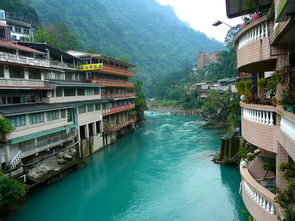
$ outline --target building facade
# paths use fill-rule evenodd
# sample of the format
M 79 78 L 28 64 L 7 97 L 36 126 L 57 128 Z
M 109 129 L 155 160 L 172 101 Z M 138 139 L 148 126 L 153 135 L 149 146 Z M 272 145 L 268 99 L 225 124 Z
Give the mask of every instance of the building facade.
M 270 221 L 275 220 L 286 215 L 281 207 L 275 200 L 276 194 L 273 190 L 277 188 L 281 191 L 287 190 L 287 181 L 279 167 L 285 162 L 294 167 L 295 155 L 295 116 L 294 111 L 286 110 L 286 106 L 283 101 L 285 97 L 290 97 L 289 104 L 295 104 L 292 95 L 295 91 L 294 84 L 294 79 L 288 74 L 293 73 L 292 67 L 295 65 L 295 37 L 294 14 L 295 2 L 290 0 L 282 1 L 279 0 L 275 1 L 269 0 L 260 2 L 255 9 L 251 6 L 250 1 L 244 1 L 226 0 L 227 16 L 230 18 L 241 16 L 247 13 L 253 13 L 252 18 L 252 22 L 240 30 L 236 37 L 234 42 L 237 53 L 237 65 L 239 72 L 251 79 L 254 86 L 251 93 L 262 99 L 258 102 L 240 102 L 241 110 L 242 136 L 247 141 L 258 148 L 257 154 L 254 160 L 240 166 L 240 171 L 242 178 L 241 188 L 243 200 L 248 210 L 256 221 Z M 267 105 L 265 91 L 257 86 L 260 79 L 265 78 L 269 83 L 272 79 L 268 76 L 279 73 L 286 77 L 286 85 L 281 80 L 276 89 L 275 97 L 272 97 L 273 105 Z M 261 12 L 258 17 L 253 16 L 255 11 Z M 267 169 L 266 164 L 272 166 L 274 169 Z M 278 101 L 277 105 L 274 101 Z

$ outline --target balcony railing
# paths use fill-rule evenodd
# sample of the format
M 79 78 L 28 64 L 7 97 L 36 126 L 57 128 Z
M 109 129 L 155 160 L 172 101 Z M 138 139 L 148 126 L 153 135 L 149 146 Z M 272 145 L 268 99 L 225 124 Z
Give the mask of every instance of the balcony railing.
M 130 105 L 126 105 L 117 107 L 112 107 L 109 109 L 103 109 L 103 116 L 105 116 L 121 112 L 123 111 L 130 110 L 135 108 L 135 104 L 128 104 Z
M 71 140 L 76 136 L 77 132 L 75 129 L 71 129 L 71 131 L 70 132 L 66 134 L 62 134 L 51 137 L 48 139 L 44 139 L 44 140 L 39 142 L 35 145 L 33 145 L 25 147 L 22 148 L 22 157 L 26 157 L 36 153 L 41 152 L 47 149 L 51 148 L 60 144 Z
M 54 61 L 55 60 L 50 60 L 50 65 L 51 67 L 62 68 L 71 69 L 75 69 L 75 70 L 79 68 L 73 64 L 68 63 L 64 62 Z
M 17 79 L 9 78 L 11 79 L 4 78 L 6 79 L 0 79 L 0 87 L 3 86 L 16 86 L 33 87 L 46 87 L 45 82 L 43 80 L 29 79 Z
M 111 133 L 116 132 L 114 131 L 118 131 L 123 128 L 130 124 L 135 122 L 137 120 L 135 119 L 130 119 L 126 121 L 118 124 L 114 126 L 110 126 L 112 127 L 106 129 L 106 133 L 110 134 Z
M 136 93 L 114 93 L 112 94 L 102 94 L 102 98 L 107 99 L 113 99 L 128 98 L 132 98 L 136 96 Z
M 262 17 L 262 18 L 258 20 L 254 23 L 249 25 L 249 28 L 246 26 L 245 30 L 248 30 L 244 32 L 243 31 L 237 36 L 238 40 L 238 49 L 239 49 L 247 45 L 252 42 L 262 39 L 268 36 L 268 27 L 266 19 L 266 17 Z
M 109 79 L 105 79 L 99 78 L 101 79 L 93 79 L 92 78 L 91 83 L 95 83 L 107 86 L 114 87 L 134 87 L 134 83 L 129 81 L 117 80 Z
M 243 109 L 243 114 L 244 118 L 250 121 L 261 124 L 268 125 L 274 125 L 274 116 L 273 118 L 274 112 L 268 111 L 259 110 L 255 110 L 244 108 Z
M 241 185 L 242 189 L 242 197 L 245 204 L 247 208 L 253 217 L 257 220 L 261 220 L 276 221 L 277 219 L 277 215 L 280 215 L 281 209 L 279 205 L 275 203 L 275 194 L 274 194 L 264 187 L 254 179 L 247 168 L 240 166 L 240 172 L 242 177 L 242 181 Z
M 126 69 L 124 69 L 120 68 L 105 64 L 103 64 L 103 66 L 102 70 L 104 70 L 104 69 L 109 71 L 112 72 L 122 75 L 130 77 L 133 77 L 134 75 L 134 73 L 133 72 Z
M 10 162 L 10 168 L 14 168 L 15 167 L 21 162 L 22 156 L 22 151 L 19 151 L 13 158 Z
M 29 65 L 33 66 L 48 67 L 50 66 L 50 62 L 48 60 L 42 59 L 37 59 L 29 57 L 18 55 L 11 54 L 2 52 L 0 52 L 0 61 L 9 62 L 13 63 Z
M 295 140 L 295 123 L 290 121 L 286 118 L 282 116 L 281 118 L 280 129 L 290 136 L 293 140 L 294 142 Z

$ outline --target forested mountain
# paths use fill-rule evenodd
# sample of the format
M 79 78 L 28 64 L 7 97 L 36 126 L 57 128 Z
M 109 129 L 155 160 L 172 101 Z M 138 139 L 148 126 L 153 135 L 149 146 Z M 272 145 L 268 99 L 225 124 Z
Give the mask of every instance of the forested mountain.
M 107 55 L 115 57 L 128 57 L 131 62 L 137 65 L 137 71 L 149 76 L 154 75 L 162 75 L 176 70 L 180 68 L 184 62 L 194 63 L 197 55 L 200 50 L 214 51 L 224 49 L 222 44 L 214 40 L 210 39 L 202 33 L 194 31 L 185 23 L 179 20 L 171 7 L 161 5 L 154 0 L 66 0 L 32 0 L 32 4 L 37 10 L 41 22 L 46 24 L 63 22 L 68 26 L 69 30 L 74 32 L 79 38 L 81 42 L 80 49 L 101 52 Z

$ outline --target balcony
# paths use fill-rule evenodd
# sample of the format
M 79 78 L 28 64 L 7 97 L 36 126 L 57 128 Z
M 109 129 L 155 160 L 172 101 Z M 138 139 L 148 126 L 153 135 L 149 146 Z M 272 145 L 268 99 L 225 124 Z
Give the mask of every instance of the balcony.
M 103 94 L 101 95 L 103 99 L 115 99 L 117 100 L 122 99 L 126 99 L 135 98 L 136 97 L 136 93 L 132 92 L 134 93 L 117 93 L 107 94 Z
M 132 88 L 134 87 L 134 83 L 129 81 L 118 80 L 108 79 L 93 79 L 92 78 L 91 83 L 94 83 L 106 86 L 113 87 L 125 87 Z
M 106 133 L 109 134 L 113 133 L 120 130 L 121 129 L 127 126 L 132 123 L 136 122 L 136 119 L 130 119 L 126 121 L 118 124 L 114 126 L 109 127 L 111 128 L 106 128 Z
M 30 146 L 31 145 L 22 147 L 22 158 L 28 157 L 29 156 L 46 150 L 51 148 L 62 144 L 69 141 L 72 141 L 75 137 L 77 133 L 77 131 L 73 128 L 67 133 L 60 133 L 56 135 L 52 136 L 49 139 L 45 139 L 36 143 L 36 145 Z
M 252 72 L 272 70 L 275 68 L 275 63 L 272 59 L 270 55 L 270 46 L 268 34 L 268 30 L 267 17 L 265 16 L 250 24 L 240 31 L 237 36 L 235 40 L 235 44 L 237 51 L 237 66 L 240 71 L 247 72 Z
M 259 147 L 271 152 L 276 153 L 277 149 L 276 144 L 276 128 L 275 123 L 276 111 L 275 107 L 271 106 L 264 105 L 248 104 L 241 102 L 240 105 L 242 108 L 242 136 L 249 142 Z
M 252 176 L 247 168 L 240 166 L 240 171 L 242 178 L 241 188 L 243 201 L 248 210 L 254 218 L 255 220 L 264 221 L 277 221 L 277 215 L 280 214 L 281 208 L 275 202 L 275 195 L 255 180 Z
M 290 156 L 295 160 L 295 114 L 288 112 L 284 110 L 280 107 L 278 107 L 277 110 L 277 112 L 281 115 L 280 126 L 278 130 L 277 131 L 277 135 L 279 143 L 281 144 Z
M 50 67 L 50 61 L 43 59 L 37 59 L 29 57 L 18 55 L 1 52 L 0 53 L 0 61 L 12 63 L 22 64 L 26 65 L 42 67 Z
M 135 108 L 135 104 L 130 104 L 126 105 L 117 107 L 112 107 L 109 109 L 103 109 L 103 114 L 101 115 L 106 116 L 113 114 L 125 111 L 130 110 Z
M 52 90 L 52 89 L 47 87 L 44 80 L 28 79 L 17 79 L 9 78 L 11 79 L 4 78 L 6 79 L 0 79 L 0 88 L 28 88 L 41 89 Z
M 107 73 L 116 74 L 114 75 L 119 75 L 127 77 L 134 77 L 134 72 L 130 71 L 126 69 L 121 68 L 109 65 L 101 63 L 96 63 L 98 64 L 91 64 L 81 65 L 80 68 L 81 71 L 99 71 Z

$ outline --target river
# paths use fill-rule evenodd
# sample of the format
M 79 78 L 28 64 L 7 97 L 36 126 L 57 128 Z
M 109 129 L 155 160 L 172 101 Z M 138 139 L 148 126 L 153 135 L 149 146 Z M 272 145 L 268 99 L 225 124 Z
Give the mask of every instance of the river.
M 210 155 L 219 151 L 220 135 L 216 135 L 216 131 L 200 129 L 200 125 L 204 123 L 196 118 L 183 116 L 176 116 L 153 112 L 146 112 L 146 120 L 137 131 L 122 138 L 115 144 L 96 153 L 86 160 L 88 165 L 77 171 L 70 174 L 58 183 L 33 191 L 29 196 L 26 204 L 17 212 L 7 217 L 8 221 L 109 221 L 222 221 L 245 221 L 247 216 L 243 212 L 245 208 L 239 192 L 240 176 L 237 168 L 221 166 L 212 163 Z

